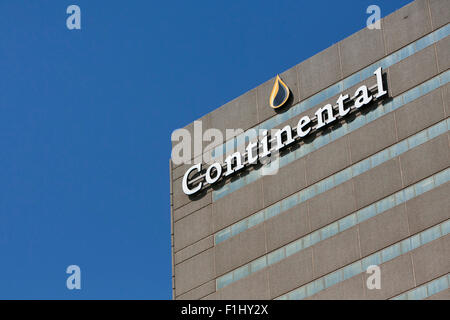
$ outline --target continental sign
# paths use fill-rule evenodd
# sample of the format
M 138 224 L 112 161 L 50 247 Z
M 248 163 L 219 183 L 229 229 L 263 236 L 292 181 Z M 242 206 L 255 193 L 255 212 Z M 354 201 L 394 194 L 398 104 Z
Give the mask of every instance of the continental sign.
M 226 157 L 225 162 L 222 166 L 218 161 L 209 165 L 205 173 L 202 173 L 202 163 L 194 165 L 187 170 L 183 177 L 182 182 L 183 192 L 188 195 L 192 195 L 200 191 L 205 185 L 213 185 L 225 177 L 229 176 L 243 169 L 247 166 L 255 165 L 262 159 L 269 157 L 272 153 L 277 152 L 298 140 L 306 137 L 316 131 L 319 130 L 341 118 L 345 117 L 353 109 L 359 109 L 375 100 L 379 99 L 387 94 L 383 84 L 382 71 L 381 67 L 374 72 L 377 82 L 375 87 L 369 89 L 364 84 L 358 88 L 351 97 L 349 94 L 341 94 L 337 100 L 335 105 L 329 104 L 317 109 L 313 118 L 306 115 L 299 119 L 297 125 L 294 129 L 289 125 L 276 131 L 273 138 L 270 137 L 267 130 L 263 130 L 261 136 L 258 141 L 250 142 L 246 147 L 244 153 L 236 152 Z M 269 106 L 275 109 L 282 107 L 289 97 L 289 89 L 283 81 L 277 76 L 271 93 L 269 99 Z M 376 95 L 371 93 L 376 91 Z

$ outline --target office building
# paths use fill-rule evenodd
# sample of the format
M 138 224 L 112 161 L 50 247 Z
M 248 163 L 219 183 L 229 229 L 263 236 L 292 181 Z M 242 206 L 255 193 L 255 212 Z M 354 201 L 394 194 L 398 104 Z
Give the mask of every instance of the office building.
M 244 129 L 222 143 L 203 139 L 199 148 L 192 140 L 191 164 L 170 162 L 173 283 L 173 299 L 450 299 L 450 146 L 450 69 L 450 0 L 416 0 L 381 20 L 381 29 L 363 29 L 284 72 L 266 82 L 199 119 L 202 132 L 215 127 L 225 135 L 226 129 Z M 279 156 L 271 155 L 272 164 L 251 163 L 246 146 L 255 139 L 254 128 L 261 143 L 251 150 L 262 155 L 265 129 L 272 148 L 277 146 L 272 129 L 284 129 L 287 125 L 292 135 L 291 142 L 286 131 L 281 138 Z M 367 272 L 368 266 L 379 266 L 381 288 L 373 288 L 377 271 Z M 229 158 L 237 149 L 242 157 L 240 167 L 236 158 Z M 189 190 L 199 187 L 189 195 L 183 189 L 183 178 Z M 195 122 L 185 127 L 194 137 Z M 334 107 L 331 117 L 324 108 L 328 105 Z M 210 170 L 206 171 L 213 163 L 220 163 Z M 338 103 L 346 95 L 345 103 Z M 221 177 L 215 181 L 220 170 Z

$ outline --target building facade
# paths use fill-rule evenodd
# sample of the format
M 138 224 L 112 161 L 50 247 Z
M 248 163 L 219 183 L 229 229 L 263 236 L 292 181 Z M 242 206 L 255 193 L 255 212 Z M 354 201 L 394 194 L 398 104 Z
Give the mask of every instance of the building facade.
M 244 129 L 224 142 L 193 138 L 191 163 L 170 162 L 173 299 L 450 299 L 450 133 L 450 69 L 450 0 L 416 0 L 381 20 L 381 29 L 363 29 L 279 75 L 288 91 L 277 98 L 278 91 L 285 88 L 273 78 L 184 128 L 195 138 L 197 130 L 217 129 L 225 135 L 226 129 Z M 290 125 L 294 141 L 289 142 L 287 130 L 280 140 L 278 156 L 273 155 L 271 164 L 249 163 L 248 144 L 258 138 L 248 133 L 256 128 L 261 142 L 264 138 L 263 130 L 283 129 Z M 220 163 L 221 178 L 216 180 L 220 166 L 206 172 L 212 163 Z M 236 158 L 229 157 L 239 150 L 242 157 L 241 169 Z M 317 110 L 330 104 L 334 109 L 331 114 Z M 183 179 L 189 190 L 201 186 L 189 196 L 183 188 Z M 379 272 L 380 288 L 373 288 Z M 265 146 L 255 146 L 260 155 Z M 346 93 L 349 98 L 340 104 Z M 283 101 L 281 108 L 273 108 Z M 203 167 L 192 167 L 201 162 Z

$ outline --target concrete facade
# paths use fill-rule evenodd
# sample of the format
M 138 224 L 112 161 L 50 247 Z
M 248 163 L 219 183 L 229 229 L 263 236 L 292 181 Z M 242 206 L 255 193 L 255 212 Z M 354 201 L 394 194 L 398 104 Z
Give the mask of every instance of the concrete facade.
M 219 145 L 203 142 L 203 150 L 194 152 L 191 164 L 176 165 L 170 160 L 173 299 L 388 299 L 397 297 L 408 298 L 449 299 L 450 239 L 448 233 L 450 213 L 450 182 L 446 180 L 450 173 L 449 92 L 448 78 L 450 63 L 450 0 L 416 0 L 381 20 L 381 30 L 362 30 L 280 74 L 292 94 L 280 111 L 271 109 L 268 102 L 274 79 L 268 81 L 201 118 L 203 131 L 209 128 L 223 130 L 233 128 L 250 129 L 273 119 L 288 119 L 274 123 L 277 129 L 289 124 L 294 126 L 303 115 L 313 115 L 317 108 L 336 101 L 341 93 L 353 94 L 358 87 L 364 84 L 371 86 L 377 81 L 373 75 L 355 82 L 337 94 L 323 100 L 314 107 L 290 117 L 285 117 L 290 109 L 340 82 L 346 83 L 350 77 L 389 56 L 413 45 L 414 53 L 404 57 L 399 53 L 395 57 L 399 60 L 383 70 L 389 97 L 358 111 L 350 117 L 338 121 L 349 128 L 364 114 L 368 122 L 281 167 L 277 174 L 263 176 L 217 198 L 221 188 L 246 177 L 242 173 L 229 177 L 216 187 L 203 189 L 198 195 L 188 196 L 183 193 L 181 181 L 186 170 Z M 304 200 L 284 211 L 282 201 L 334 176 L 335 178 L 371 158 L 372 167 Z M 379 255 L 382 260 L 378 262 L 381 272 L 381 289 L 368 289 L 366 282 L 370 275 L 365 272 L 365 260 Z M 402 147 L 407 142 L 409 148 L 378 162 L 384 151 Z M 353 223 L 347 228 L 341 227 L 353 217 L 361 218 L 371 208 L 378 212 Z M 305 146 L 296 143 L 280 156 L 287 157 Z M 326 134 L 333 135 L 337 126 L 319 132 L 310 141 Z M 231 226 L 228 239 L 218 242 L 219 234 Z M 436 127 L 447 125 L 446 129 L 431 137 Z M 434 289 L 438 280 L 448 286 L 443 289 Z M 390 111 L 388 106 L 395 105 L 401 97 L 402 105 Z M 431 81 L 439 84 L 428 91 L 424 90 Z M 304 248 L 293 250 L 300 238 Z M 278 208 L 278 213 L 271 216 L 269 208 Z M 194 135 L 194 124 L 185 127 Z M 241 221 L 246 221 L 245 229 L 238 229 Z M 332 286 L 328 281 L 340 272 Z M 414 194 L 405 199 L 397 199 L 407 195 L 413 189 Z M 264 212 L 265 218 L 258 219 L 257 212 Z M 351 271 L 358 263 L 362 271 Z M 424 39 L 436 40 L 423 46 Z M 401 201 L 383 208 L 390 201 Z M 332 236 L 324 236 L 328 231 L 334 232 Z M 338 225 L 339 231 L 329 231 Z M 378 112 L 378 118 L 370 118 Z

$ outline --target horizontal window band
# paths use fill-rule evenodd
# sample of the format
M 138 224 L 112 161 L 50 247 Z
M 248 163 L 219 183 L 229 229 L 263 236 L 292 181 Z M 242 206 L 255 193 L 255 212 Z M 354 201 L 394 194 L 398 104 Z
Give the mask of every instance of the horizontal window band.
M 432 296 L 449 288 L 450 279 L 450 275 L 449 273 L 425 284 L 410 290 L 402 294 L 395 296 L 389 300 L 422 300 Z
M 422 194 L 450 181 L 450 167 L 433 175 L 395 193 L 357 211 L 323 227 L 284 246 L 250 262 L 216 279 L 216 288 L 220 289 L 255 272 L 280 261 L 290 256 L 344 231 L 399 205 L 404 203 Z
M 450 71 L 447 71 L 429 80 L 394 98 L 388 102 L 378 106 L 372 110 L 365 114 L 361 114 L 356 117 L 350 122 L 345 121 L 340 127 L 336 128 L 329 132 L 316 137 L 311 143 L 304 143 L 296 150 L 279 157 L 279 167 L 281 168 L 334 141 L 350 133 L 407 104 L 447 84 L 450 80 Z M 258 169 L 250 171 L 247 175 L 237 178 L 236 180 L 224 185 L 220 189 L 212 191 L 212 201 L 214 202 L 263 177 L 262 171 L 267 170 L 264 166 Z
M 365 258 L 359 260 L 315 280 L 285 294 L 274 300 L 301 300 L 311 296 L 325 289 L 366 271 L 370 265 L 378 265 L 382 264 L 433 241 L 443 237 L 450 233 L 450 219 L 443 222 L 394 244 L 384 249 L 378 251 Z
M 224 229 L 219 231 L 214 234 L 214 240 L 216 245 L 246 230 L 288 210 L 293 207 L 302 203 L 347 181 L 359 175 L 372 169 L 377 166 L 390 160 L 450 130 L 450 117 L 409 137 L 398 142 L 393 145 L 330 176 L 309 186 L 266 208 Z
M 297 104 L 284 113 L 273 117 L 252 128 L 253 129 L 264 129 L 269 130 L 306 111 L 350 88 L 362 81 L 371 77 L 376 69 L 380 67 L 385 69 L 411 56 L 450 35 L 450 24 L 447 25 L 417 40 L 405 47 L 385 57 L 354 74 L 325 89 Z M 231 148 L 236 147 L 236 143 L 244 143 L 243 135 L 239 135 L 231 140 L 217 147 L 210 151 L 213 159 L 226 153 Z

